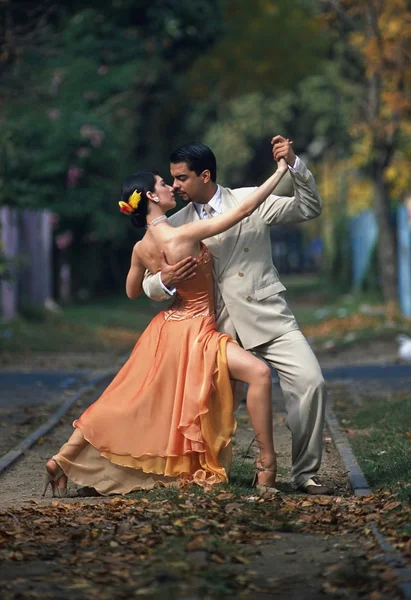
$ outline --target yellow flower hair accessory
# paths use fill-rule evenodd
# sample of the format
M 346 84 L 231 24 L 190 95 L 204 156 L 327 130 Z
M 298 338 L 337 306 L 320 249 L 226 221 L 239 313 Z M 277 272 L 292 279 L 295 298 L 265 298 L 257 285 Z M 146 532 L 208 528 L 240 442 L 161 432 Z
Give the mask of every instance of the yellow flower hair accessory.
M 126 214 L 133 214 L 136 210 L 141 200 L 142 195 L 136 190 L 135 190 L 127 202 L 121 201 L 119 201 L 120 211 Z

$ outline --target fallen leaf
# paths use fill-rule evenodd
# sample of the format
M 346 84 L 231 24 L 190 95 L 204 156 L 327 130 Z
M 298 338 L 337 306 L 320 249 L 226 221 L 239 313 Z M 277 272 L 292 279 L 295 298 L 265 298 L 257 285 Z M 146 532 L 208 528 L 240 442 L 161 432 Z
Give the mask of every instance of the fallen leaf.
M 235 503 L 230 503 L 226 504 L 225 509 L 225 510 L 228 514 L 234 511 L 237 511 L 242 509 L 242 504 L 237 502 Z
M 213 552 L 210 556 L 210 560 L 218 564 L 223 564 L 226 562 L 225 557 L 220 554 L 214 553 Z
M 391 511 L 401 506 L 401 502 L 395 501 L 391 502 L 390 502 L 384 505 L 383 510 L 390 511 Z
M 236 556 L 232 556 L 232 562 L 243 564 L 250 564 L 251 561 L 248 559 L 240 555 L 234 555 Z
M 224 493 L 220 493 L 220 494 L 216 496 L 216 500 L 224 500 L 231 499 L 237 496 L 234 495 L 236 494 L 225 492 Z
M 201 535 L 202 536 L 197 536 L 193 539 L 188 541 L 185 547 L 187 551 L 192 551 L 201 550 L 205 548 L 205 537 Z

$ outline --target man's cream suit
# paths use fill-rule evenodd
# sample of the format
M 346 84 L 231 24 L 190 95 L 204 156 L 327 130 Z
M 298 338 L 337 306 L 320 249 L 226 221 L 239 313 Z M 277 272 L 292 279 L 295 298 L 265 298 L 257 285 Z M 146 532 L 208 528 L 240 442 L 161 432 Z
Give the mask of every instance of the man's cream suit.
M 321 212 L 321 200 L 312 175 L 300 160 L 299 172 L 290 172 L 294 189 L 294 196 L 283 196 L 271 195 L 252 215 L 222 234 L 205 240 L 214 257 L 215 299 L 218 329 L 228 333 L 244 347 L 264 359 L 276 369 L 285 399 L 287 414 L 287 424 L 292 434 L 292 481 L 298 487 L 316 474 L 321 462 L 325 399 L 325 386 L 319 365 L 287 304 L 284 294 L 285 289 L 273 264 L 270 240 L 270 225 L 302 222 L 317 217 Z M 236 205 L 255 188 L 230 189 L 221 187 L 223 212 Z M 169 299 L 161 286 L 159 276 L 147 272 L 143 284 L 144 292 L 154 300 Z M 177 226 L 200 219 L 193 204 L 189 204 L 169 219 L 170 224 Z

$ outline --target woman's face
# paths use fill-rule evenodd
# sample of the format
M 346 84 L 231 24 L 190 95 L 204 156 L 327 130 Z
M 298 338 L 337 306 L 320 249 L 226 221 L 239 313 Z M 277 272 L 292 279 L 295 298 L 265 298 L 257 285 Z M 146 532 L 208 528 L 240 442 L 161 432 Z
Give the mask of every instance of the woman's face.
M 161 207 L 166 211 L 170 210 L 176 206 L 176 200 L 175 200 L 173 187 L 165 183 L 163 179 L 159 175 L 155 175 L 155 184 L 154 193 L 159 199 Z

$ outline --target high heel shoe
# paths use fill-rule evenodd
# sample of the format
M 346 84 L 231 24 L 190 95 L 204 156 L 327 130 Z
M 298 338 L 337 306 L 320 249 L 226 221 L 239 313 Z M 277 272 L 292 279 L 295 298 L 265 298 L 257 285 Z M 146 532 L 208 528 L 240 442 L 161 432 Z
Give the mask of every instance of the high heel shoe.
M 254 464 L 255 468 L 255 471 L 252 483 L 252 487 L 263 494 L 274 494 L 279 493 L 279 490 L 274 487 L 276 478 L 277 468 L 276 459 L 274 462 L 269 468 L 264 467 L 260 460 L 257 459 Z M 272 481 L 268 481 L 264 484 L 259 482 L 259 474 L 264 472 L 267 473 L 274 473 L 274 476 L 272 477 Z
M 50 484 L 52 491 L 52 497 L 59 497 L 63 498 L 68 496 L 67 487 L 58 487 L 57 484 L 58 482 L 65 474 L 59 465 L 54 461 L 57 467 L 56 471 L 53 475 L 48 471 L 46 465 L 46 471 L 43 475 L 43 487 L 42 496 L 44 497 L 46 493 L 48 487 Z

